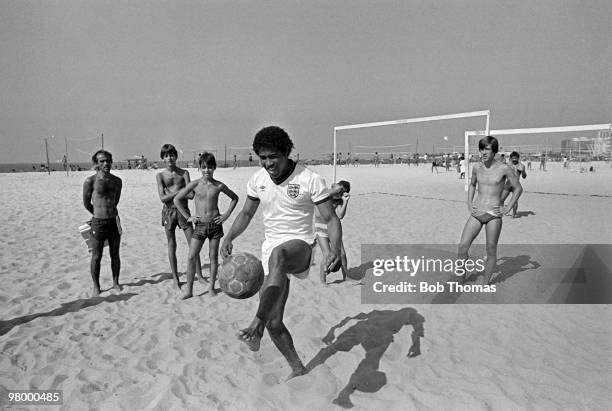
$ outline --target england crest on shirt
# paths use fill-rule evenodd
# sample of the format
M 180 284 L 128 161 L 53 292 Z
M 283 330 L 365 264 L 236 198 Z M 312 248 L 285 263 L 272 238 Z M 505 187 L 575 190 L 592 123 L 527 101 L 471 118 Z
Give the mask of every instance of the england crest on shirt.
M 300 192 L 300 185 L 298 184 L 288 184 L 287 189 L 287 195 L 291 198 L 297 198 Z

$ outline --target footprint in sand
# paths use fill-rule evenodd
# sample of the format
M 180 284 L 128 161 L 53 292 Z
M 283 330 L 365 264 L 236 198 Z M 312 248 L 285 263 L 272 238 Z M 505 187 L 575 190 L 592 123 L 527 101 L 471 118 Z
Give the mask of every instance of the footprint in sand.
M 175 334 L 178 338 L 183 337 L 190 335 L 192 333 L 192 329 L 190 325 L 188 324 L 181 324 L 181 325 L 177 327 Z
M 71 286 L 71 284 L 67 282 L 62 282 L 56 287 L 60 290 L 66 290 L 70 288 Z

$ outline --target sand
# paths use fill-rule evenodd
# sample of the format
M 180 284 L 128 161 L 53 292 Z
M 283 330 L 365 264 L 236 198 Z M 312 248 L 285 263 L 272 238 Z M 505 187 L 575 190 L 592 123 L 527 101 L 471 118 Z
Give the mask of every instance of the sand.
M 247 326 L 256 310 L 257 298 L 236 301 L 223 294 L 211 299 L 204 284 L 195 284 L 195 298 L 181 302 L 172 286 L 154 171 L 124 170 L 114 172 L 123 179 L 124 187 L 119 209 L 123 224 L 121 281 L 124 287 L 121 293 L 108 290 L 112 284 L 107 250 L 102 262 L 102 297 L 90 299 L 89 255 L 76 227 L 89 218 L 81 200 L 83 179 L 92 172 L 42 174 L 38 173 L 1 174 L 0 183 L 5 200 L 0 208 L 5 219 L 2 227 L 0 311 L 0 405 L 6 406 L 8 389 L 63 389 L 63 409 L 230 410 L 339 409 L 334 402 L 359 409 L 609 409 L 612 361 L 612 311 L 609 305 L 501 305 L 361 304 L 361 286 L 352 281 L 337 283 L 340 274 L 332 274 L 328 288 L 319 284 L 316 266 L 307 280 L 293 280 L 285 317 L 299 355 L 311 372 L 281 385 L 277 382 L 289 373 L 288 366 L 266 335 L 259 353 L 252 353 L 234 337 L 238 328 Z M 377 169 L 367 166 L 338 169 L 338 178 L 352 181 L 352 196 L 343 226 L 349 266 L 354 271 L 361 264 L 361 244 L 457 243 L 467 215 L 464 187 L 456 172 L 431 173 L 430 167 L 384 166 Z M 500 242 L 519 244 L 612 244 L 610 165 L 600 165 L 596 173 L 572 173 L 551 162 L 548 172 L 529 171 L 519 209 L 522 218 L 505 220 Z M 245 197 L 245 183 L 255 168 L 220 169 L 215 176 L 240 194 L 239 210 Z M 246 232 L 235 241 L 235 249 L 259 254 L 263 231 L 259 212 Z M 179 237 L 179 270 L 184 273 L 187 253 L 186 241 Z M 332 167 L 317 166 L 312 168 L 331 181 Z M 420 356 L 406 356 L 419 345 Z M 530 281 L 515 275 L 514 281 Z

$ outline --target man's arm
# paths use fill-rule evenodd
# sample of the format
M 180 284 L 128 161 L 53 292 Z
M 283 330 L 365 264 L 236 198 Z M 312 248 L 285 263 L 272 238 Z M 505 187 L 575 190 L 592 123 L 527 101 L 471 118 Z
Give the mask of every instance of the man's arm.
M 186 186 L 191 182 L 190 177 L 189 171 L 185 169 L 184 172 L 183 178 Z M 188 198 L 189 200 L 194 199 L 195 195 L 195 192 L 191 191 L 187 196 L 187 200 Z
M 342 198 L 343 202 L 339 209 L 336 212 L 337 216 L 338 214 L 339 219 L 343 219 L 346 213 L 348 202 L 350 198 L 350 194 L 346 193 L 342 196 Z
M 121 178 L 117 177 L 114 178 L 116 178 L 117 188 L 117 193 L 115 199 L 115 208 L 116 208 L 119 202 L 121 196 L 122 188 L 122 182 Z
M 522 193 L 523 189 L 516 175 L 507 165 L 504 169 L 504 175 L 511 185 L 513 187 L 512 196 L 509 202 L 503 209 L 503 214 L 508 213 L 513 207 L 518 200 Z
M 260 202 L 249 197 L 248 196 L 242 209 L 234 221 L 229 231 L 224 238 L 221 248 L 221 253 L 223 258 L 227 258 L 232 252 L 233 245 L 232 241 L 242 233 L 247 228 L 256 212 Z
M 524 180 L 527 176 L 527 174 L 525 168 L 525 167 L 522 163 L 519 170 L 522 177 Z
M 86 209 L 93 215 L 94 213 L 94 208 L 92 203 L 91 202 L 92 195 L 93 191 L 93 184 L 94 180 L 90 177 L 89 177 L 85 179 L 83 187 L 83 204 Z
M 326 222 L 328 230 L 330 242 L 330 251 L 327 257 L 325 264 L 327 272 L 336 272 L 340 267 L 341 263 L 340 258 L 341 252 L 342 230 L 340 221 L 333 208 L 331 200 L 329 200 L 317 205 L 319 213 L 323 221 Z

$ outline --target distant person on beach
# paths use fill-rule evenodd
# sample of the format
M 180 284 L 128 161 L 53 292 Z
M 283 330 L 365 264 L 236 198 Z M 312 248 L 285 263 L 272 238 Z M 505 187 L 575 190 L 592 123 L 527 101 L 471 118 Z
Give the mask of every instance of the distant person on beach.
M 524 179 L 528 176 L 525 170 L 525 166 L 520 162 L 520 154 L 514 150 L 510 155 L 510 162 L 508 165 L 515 174 L 518 180 L 520 181 L 521 177 Z M 502 194 L 501 201 L 504 202 L 508 196 L 513 190 L 513 188 L 509 181 L 506 181 Z M 512 218 L 517 218 L 518 200 L 517 200 L 514 205 L 511 211 Z
M 176 251 L 177 245 L 175 233 L 177 227 L 183 230 L 188 244 L 192 243 L 193 227 L 187 220 L 178 210 L 173 201 L 180 190 L 187 186 L 190 181 L 190 175 L 187 170 L 179 168 L 176 163 L 178 156 L 176 148 L 171 144 L 165 144 L 161 147 L 160 154 L 160 158 L 164 161 L 166 168 L 157 174 L 156 177 L 159 197 L 163 205 L 161 225 L 164 226 L 168 245 L 168 257 L 173 277 L 175 287 L 180 290 L 181 286 L 178 274 Z M 198 255 L 196 266 L 196 271 L 199 279 L 203 281 L 200 259 Z M 188 208 L 186 197 L 183 202 L 183 207 Z
M 464 156 L 461 156 L 460 160 L 459 158 L 458 170 L 460 174 L 460 179 L 464 179 L 466 177 L 467 161 Z
M 218 268 L 218 259 L 220 239 L 224 234 L 222 225 L 230 216 L 238 202 L 238 196 L 222 182 L 214 179 L 214 173 L 217 167 L 215 156 L 211 153 L 205 152 L 199 157 L 199 167 L 202 174 L 201 178 L 190 183 L 178 193 L 174 199 L 174 203 L 179 211 L 188 222 L 193 223 L 195 227 L 190 244 L 187 271 L 187 286 L 180 298 L 184 300 L 193 296 L 194 273 L 197 267 L 200 252 L 205 240 L 209 240 L 210 275 L 209 284 L 209 296 L 216 296 L 215 284 Z M 221 214 L 218 207 L 219 193 L 227 195 L 231 201 L 225 213 Z M 196 216 L 190 216 L 189 211 L 185 205 L 186 200 L 191 193 L 194 193 Z
M 542 154 L 540 158 L 539 172 L 540 171 L 546 171 L 546 155 L 544 154 Z
M 523 190 L 514 171 L 507 165 L 494 159 L 499 147 L 498 139 L 487 135 L 479 141 L 479 149 L 482 161 L 474 166 L 468 192 L 468 209 L 470 213 L 462 233 L 458 250 L 458 258 L 468 260 L 468 250 L 484 224 L 486 232 L 486 251 L 487 257 L 484 272 L 484 284 L 489 285 L 497 260 L 497 245 L 502 226 L 502 216 L 512 209 L 521 195 Z M 501 197 L 507 181 L 512 187 L 512 197 L 508 205 L 504 206 Z M 478 196 L 474 202 L 474 196 L 478 189 Z M 463 275 L 464 282 L 468 275 Z
M 91 230 L 91 258 L 90 269 L 93 282 L 93 297 L 99 296 L 101 292 L 99 279 L 100 275 L 100 265 L 105 241 L 108 241 L 114 290 L 120 291 L 121 287 L 119 283 L 120 264 L 120 257 L 119 253 L 121 236 L 121 230 L 117 207 L 120 199 L 122 187 L 122 180 L 118 177 L 111 174 L 112 160 L 112 154 L 104 150 L 98 150 L 92 157 L 92 162 L 97 173 L 86 178 L 83 187 L 83 203 L 85 207 L 93 216 L 90 224 Z
M 326 285 L 327 268 L 325 265 L 326 258 L 330 251 L 329 235 L 327 225 L 323 220 L 317 208 L 315 208 L 314 221 L 314 227 L 316 238 L 323 255 L 323 259 L 320 268 L 320 281 Z M 350 197 L 350 193 L 351 187 L 348 181 L 342 180 L 332 185 L 330 191 L 332 207 L 341 221 L 344 218 Z M 347 276 L 347 261 L 346 254 L 343 242 L 341 242 L 341 263 L 342 281 L 345 281 Z
M 234 171 L 237 168 L 238 164 L 237 160 L 237 156 L 235 153 L 233 156 L 234 161 L 233 166 Z
M 288 134 L 281 127 L 272 126 L 261 129 L 255 136 L 252 148 L 259 157 L 262 168 L 253 174 L 247 184 L 247 198 L 244 205 L 223 242 L 221 252 L 225 259 L 232 252 L 234 239 L 246 230 L 261 203 L 263 213 L 263 223 L 265 231 L 265 240 L 262 245 L 262 261 L 265 273 L 265 280 L 260 292 L 260 299 L 257 312 L 249 327 L 240 331 L 239 338 L 253 351 L 258 351 L 265 327 L 276 346 L 288 362 L 292 371 L 288 379 L 307 372 L 294 347 L 292 338 L 283 321 L 283 317 L 290 286 L 289 273 L 300 279 L 308 275 L 314 242 L 313 223 L 314 206 L 318 208 L 323 221 L 327 224 L 331 248 L 325 263 L 328 271 L 337 271 L 340 266 L 340 247 L 342 232 L 340 221 L 332 207 L 331 199 L 324 180 L 321 176 L 288 158 L 294 145 Z
M 249 166 L 252 166 L 252 162 L 253 160 L 252 155 L 249 151 L 249 156 L 248 158 L 249 162 Z
M 437 160 L 435 157 L 432 157 L 431 173 L 432 171 L 432 174 L 435 168 L 436 173 L 439 173 L 438 169 L 438 165 Z

